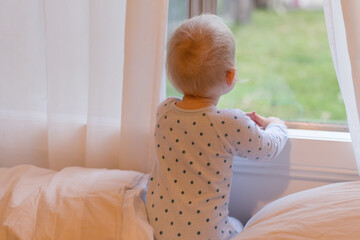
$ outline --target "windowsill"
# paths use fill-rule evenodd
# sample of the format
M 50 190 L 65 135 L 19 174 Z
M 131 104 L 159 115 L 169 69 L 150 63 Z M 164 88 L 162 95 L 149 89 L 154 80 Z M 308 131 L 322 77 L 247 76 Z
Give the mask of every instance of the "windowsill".
M 326 141 L 347 142 L 351 142 L 351 137 L 349 132 L 345 132 L 327 131 L 312 130 L 294 129 L 288 129 L 288 135 L 290 139 L 298 139 L 319 140 Z
M 349 132 L 349 130 L 347 124 L 331 123 L 324 123 L 310 122 L 290 121 L 286 121 L 286 125 L 287 125 L 289 129 L 296 129 L 309 130 L 322 131 L 341 132 Z

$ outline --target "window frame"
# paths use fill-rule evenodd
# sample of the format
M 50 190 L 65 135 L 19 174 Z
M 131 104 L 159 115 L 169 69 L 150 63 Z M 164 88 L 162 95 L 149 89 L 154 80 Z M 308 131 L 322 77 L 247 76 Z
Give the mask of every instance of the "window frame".
M 233 176 L 232 187 L 230 198 L 229 210 L 234 217 L 238 217 L 244 223 L 248 220 L 249 214 L 253 214 L 263 206 L 269 202 L 278 198 L 300 191 L 320 186 L 331 183 L 349 181 L 359 181 L 360 179 L 353 150 L 350 133 L 347 124 L 338 124 L 294 121 L 286 121 L 289 139 L 284 149 L 276 159 L 266 162 L 255 162 L 237 157 L 234 158 Z M 188 4 L 188 18 L 203 13 L 217 13 L 217 0 L 187 0 Z M 267 196 L 263 198 L 259 202 L 259 196 Z M 259 194 L 253 192 L 264 192 L 264 194 Z M 201 13 L 198 9 L 202 9 Z
M 203 13 L 208 13 L 217 14 L 217 0 L 187 0 L 188 14 L 188 18 L 190 18 L 199 15 Z

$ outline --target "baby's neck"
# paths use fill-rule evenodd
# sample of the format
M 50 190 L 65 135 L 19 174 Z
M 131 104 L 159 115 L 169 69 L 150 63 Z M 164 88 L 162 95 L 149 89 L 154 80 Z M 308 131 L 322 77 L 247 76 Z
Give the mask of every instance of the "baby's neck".
M 216 106 L 218 102 L 219 98 L 220 97 L 199 97 L 188 95 L 184 95 L 183 99 L 180 101 L 176 103 L 176 106 L 183 109 L 189 109 L 187 110 L 197 109 L 214 106 Z

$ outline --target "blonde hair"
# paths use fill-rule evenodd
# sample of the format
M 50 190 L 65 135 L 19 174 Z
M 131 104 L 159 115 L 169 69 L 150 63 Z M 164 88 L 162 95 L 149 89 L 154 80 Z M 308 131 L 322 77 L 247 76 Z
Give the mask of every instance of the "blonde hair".
M 221 19 L 215 15 L 206 14 L 191 18 L 178 27 L 168 42 L 168 47 L 166 63 L 167 74 L 171 83 L 176 89 L 184 94 L 203 97 L 207 96 L 218 87 L 225 83 L 225 79 L 227 72 L 235 67 L 235 43 L 233 35 L 230 29 L 225 25 Z

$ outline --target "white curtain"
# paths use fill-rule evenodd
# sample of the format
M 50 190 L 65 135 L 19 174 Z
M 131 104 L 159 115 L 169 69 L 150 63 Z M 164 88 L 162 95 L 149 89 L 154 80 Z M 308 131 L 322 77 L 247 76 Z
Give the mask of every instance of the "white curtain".
M 360 0 L 324 0 L 324 9 L 330 46 L 339 84 L 346 108 L 349 129 L 350 131 L 355 157 L 357 161 L 357 165 L 360 173 L 360 89 L 360 6 Z
M 168 0 L 22 0 L 18 1 L 0 0 L 0 167 L 8 167 L 20 164 L 31 164 L 57 170 L 69 166 L 117 168 L 148 172 L 152 164 L 152 145 L 154 118 L 154 113 L 164 88 L 163 71 Z

